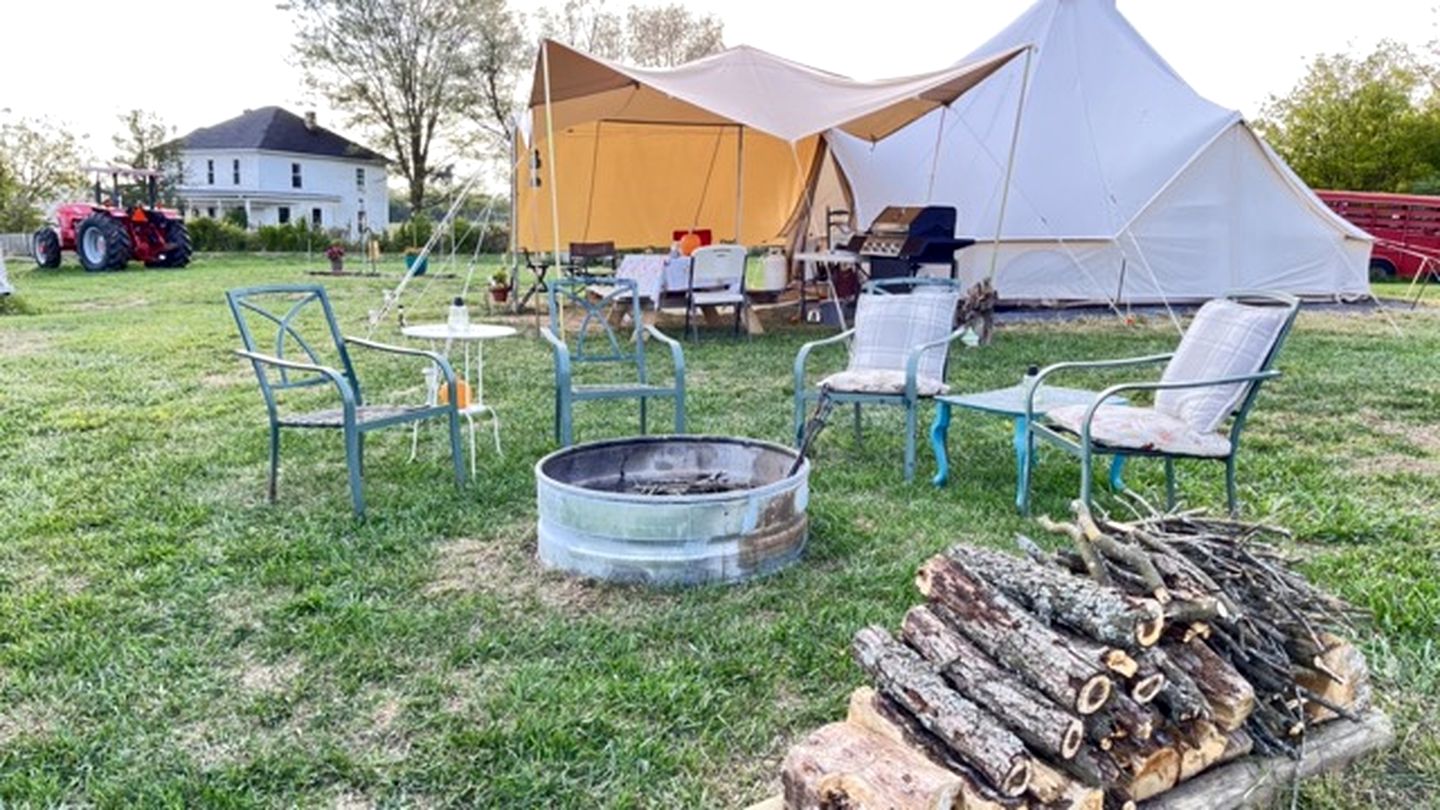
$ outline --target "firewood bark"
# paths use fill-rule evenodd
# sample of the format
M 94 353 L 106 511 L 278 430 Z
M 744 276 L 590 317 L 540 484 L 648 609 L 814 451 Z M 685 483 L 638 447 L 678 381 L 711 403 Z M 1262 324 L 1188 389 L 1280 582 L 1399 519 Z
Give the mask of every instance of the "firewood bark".
M 1061 623 L 1103 644 L 1129 649 L 1153 645 L 1160 638 L 1164 625 L 1163 610 L 1155 601 L 1125 596 L 1116 590 L 1053 568 L 1043 567 L 998 551 L 961 545 L 950 548 L 947 554 L 963 563 L 978 575 L 1048 623 Z
M 927 607 L 920 604 L 907 612 L 901 629 L 905 640 L 936 666 L 945 677 L 960 693 L 996 716 L 1029 746 L 1047 757 L 1065 759 L 1072 758 L 1084 740 L 1084 728 L 1079 718 L 1060 709 L 1046 697 L 999 668 L 987 655 Z
M 923 658 L 896 640 L 883 628 L 873 626 L 859 630 L 854 639 L 853 648 L 857 662 L 874 680 L 881 691 L 893 698 L 908 710 L 929 730 L 941 739 L 964 760 L 974 766 L 1001 795 L 1019 796 L 1029 783 L 1031 757 L 1020 740 L 989 713 L 952 689 Z
M 1169 657 L 1164 649 L 1157 647 L 1146 650 L 1143 656 L 1165 676 L 1167 682 L 1155 699 L 1173 723 L 1182 723 L 1209 715 L 1209 707 L 1204 695 L 1189 674 Z
M 1133 677 L 1139 668 L 1135 659 L 1119 647 L 1109 646 L 1071 632 L 1056 630 L 1071 648 L 1084 660 L 1097 666 L 1102 670 L 1110 672 L 1118 679 L 1127 679 Z
M 1139 704 L 1122 692 L 1117 691 L 1106 705 L 1091 718 L 1101 721 L 1113 729 L 1112 738 L 1127 738 L 1139 740 L 1148 740 L 1162 721 L 1151 708 Z
M 987 785 L 984 779 L 974 768 L 958 759 L 946 744 L 926 729 L 906 710 L 891 698 L 870 687 L 860 687 L 851 694 L 846 721 L 914 750 L 935 764 L 955 774 L 961 782 L 961 805 L 968 810 L 1015 810 L 1026 804 L 1022 798 L 1002 797 Z
M 1248 755 L 1254 750 L 1254 742 L 1250 735 L 1243 729 L 1237 729 L 1226 734 L 1226 746 L 1220 758 L 1216 764 L 1224 764 Z
M 1222 733 L 1232 731 L 1242 726 L 1253 711 L 1256 697 L 1253 687 L 1236 669 L 1202 642 L 1194 641 L 1187 644 L 1165 645 L 1165 652 L 1174 663 L 1188 673 L 1203 695 L 1209 707 L 1212 720 Z
M 958 778 L 907 748 L 862 728 L 846 723 L 832 723 L 817 730 L 790 749 L 782 764 L 781 774 L 786 806 L 792 810 L 827 810 L 840 807 L 883 807 L 898 810 L 954 810 L 961 787 Z
M 956 560 L 938 556 L 923 564 L 917 576 L 919 590 L 936 603 L 948 609 L 956 622 L 955 627 L 997 662 L 1064 707 L 1082 715 L 1091 714 L 1102 706 L 1110 695 L 1111 681 L 1098 667 L 1083 660 L 1053 631 Z

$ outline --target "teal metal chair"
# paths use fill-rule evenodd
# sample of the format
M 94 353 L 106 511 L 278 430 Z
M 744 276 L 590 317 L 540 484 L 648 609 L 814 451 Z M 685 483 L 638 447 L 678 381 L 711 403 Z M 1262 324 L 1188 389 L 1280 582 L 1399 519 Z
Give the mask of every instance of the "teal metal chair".
M 641 434 L 648 429 L 648 402 L 652 399 L 670 399 L 674 406 L 674 432 L 685 433 L 685 366 L 682 346 L 655 327 L 643 324 L 642 303 L 633 279 L 579 275 L 548 282 L 549 324 L 540 331 L 553 350 L 555 374 L 555 437 L 562 447 L 573 444 L 573 407 L 579 401 L 634 399 L 639 401 Z M 646 334 L 669 347 L 674 368 L 674 383 L 666 385 L 651 384 L 646 363 Z M 581 367 L 624 370 L 625 380 L 601 382 L 577 382 Z M 573 332 L 573 343 L 561 337 L 568 334 L 562 327 L 562 305 L 582 314 L 579 325 Z M 621 323 L 627 313 L 634 331 L 628 335 L 621 334 Z
M 1237 514 L 1236 459 L 1247 418 L 1263 383 L 1281 375 L 1273 366 L 1298 313 L 1300 301 L 1293 296 L 1273 292 L 1234 291 L 1201 307 L 1176 352 L 1113 360 L 1057 363 L 1041 370 L 1027 401 L 1026 453 L 1021 471 L 1022 511 L 1029 514 L 1032 468 L 1035 462 L 1036 437 L 1079 458 L 1081 465 L 1080 500 L 1089 507 L 1092 500 L 1094 456 L 1154 457 L 1164 459 L 1167 507 L 1173 509 L 1176 503 L 1174 461 L 1179 458 L 1208 459 L 1226 464 L 1227 507 L 1232 515 Z M 1034 412 L 1034 393 L 1051 375 L 1079 369 L 1114 369 L 1163 364 L 1168 363 L 1159 382 L 1126 382 L 1098 391 L 1090 404 L 1053 410 L 1037 423 Z M 1154 407 L 1107 405 L 1108 400 L 1138 391 L 1156 392 Z M 1218 432 L 1227 420 L 1228 431 Z
M 395 425 L 436 418 L 449 419 L 451 450 L 457 486 L 465 482 L 458 413 L 453 403 L 458 402 L 455 373 L 446 358 L 438 353 L 389 345 L 342 335 L 324 288 L 318 285 L 263 285 L 227 291 L 226 298 L 238 327 L 244 348 L 235 354 L 249 360 L 256 374 L 269 416 L 269 466 L 268 495 L 270 502 L 276 501 L 281 428 L 341 430 L 343 434 L 353 508 L 357 517 L 363 517 L 365 508 L 361 482 L 364 436 L 368 432 Z M 437 368 L 449 390 L 448 404 L 405 406 L 366 404 L 348 350 L 352 346 L 385 353 L 425 358 Z M 340 407 L 304 413 L 284 413 L 276 395 L 282 391 L 332 385 L 340 397 Z M 250 321 L 254 320 L 264 331 L 257 335 Z M 334 356 L 329 366 L 321 349 Z M 324 323 L 315 322 L 316 311 Z
M 808 407 L 824 394 L 835 404 L 853 404 L 856 442 L 862 439 L 861 410 L 864 405 L 898 406 L 905 410 L 904 476 L 907 482 L 914 480 L 919 402 L 949 391 L 945 383 L 949 346 L 966 331 L 955 328 L 954 317 L 962 293 L 958 281 L 942 278 L 899 278 L 868 281 L 859 297 L 854 326 L 834 336 L 802 345 L 794 363 L 794 426 L 797 446 L 801 445 Z M 807 382 L 807 363 L 813 349 L 853 339 L 847 369 L 825 377 L 813 388 Z

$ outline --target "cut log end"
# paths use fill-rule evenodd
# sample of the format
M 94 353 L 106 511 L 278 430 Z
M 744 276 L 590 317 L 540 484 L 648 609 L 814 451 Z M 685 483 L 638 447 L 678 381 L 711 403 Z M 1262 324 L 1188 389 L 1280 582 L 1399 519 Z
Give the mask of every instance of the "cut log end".
M 1077 697 L 1075 709 L 1082 716 L 1089 715 L 1099 710 L 1109 699 L 1112 687 L 1111 679 L 1103 675 L 1097 675 L 1088 679 L 1080 689 Z
M 1149 647 L 1155 645 L 1160 639 L 1163 633 L 1165 622 L 1163 615 L 1158 613 L 1153 618 L 1139 623 L 1136 628 L 1136 641 L 1142 647 Z
M 1105 650 L 1102 660 L 1106 668 L 1125 678 L 1133 678 L 1138 671 L 1138 662 L 1124 651 L 1117 648 Z
M 1079 750 L 1084 741 L 1085 735 L 1083 723 L 1075 721 L 1064 733 L 1060 750 L 1061 756 L 1067 760 L 1073 758 Z
M 1164 687 L 1166 680 L 1163 673 L 1157 672 L 1138 679 L 1133 685 L 1130 692 L 1131 697 L 1138 703 L 1144 705 L 1152 701 Z
M 1029 786 L 1032 778 L 1031 764 L 1029 759 L 1022 758 L 1015 761 L 1011 769 L 999 787 L 1000 792 L 1004 795 L 1014 797 L 1022 795 Z

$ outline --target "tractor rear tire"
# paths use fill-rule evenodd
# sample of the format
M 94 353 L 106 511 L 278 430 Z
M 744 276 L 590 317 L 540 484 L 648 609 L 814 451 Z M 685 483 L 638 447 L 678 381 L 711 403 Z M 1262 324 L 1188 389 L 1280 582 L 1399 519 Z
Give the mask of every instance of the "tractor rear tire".
M 76 252 L 84 269 L 91 272 L 122 269 L 130 261 L 132 248 L 129 233 L 120 221 L 106 213 L 95 213 L 85 219 L 76 230 Z
M 166 221 L 163 227 L 163 237 L 166 243 L 172 247 L 163 253 L 157 260 L 147 263 L 147 267 L 170 268 L 181 268 L 187 266 L 191 258 L 192 248 L 188 229 L 183 221 L 176 219 L 171 219 Z
M 57 268 L 61 262 L 61 243 L 58 233 L 50 227 L 45 227 L 36 231 L 32 240 L 32 254 L 38 267 L 50 269 Z

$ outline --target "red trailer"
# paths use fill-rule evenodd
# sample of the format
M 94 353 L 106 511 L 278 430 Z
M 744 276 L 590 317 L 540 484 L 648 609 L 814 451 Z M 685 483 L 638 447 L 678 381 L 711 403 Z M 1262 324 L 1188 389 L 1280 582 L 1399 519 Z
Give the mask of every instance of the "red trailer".
M 1440 273 L 1440 196 L 1342 191 L 1317 191 L 1317 196 L 1339 215 L 1375 238 L 1370 265 L 1371 277 L 1376 280 L 1407 279 Z

